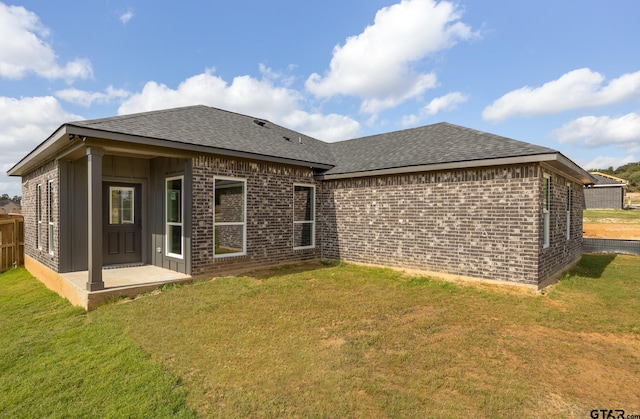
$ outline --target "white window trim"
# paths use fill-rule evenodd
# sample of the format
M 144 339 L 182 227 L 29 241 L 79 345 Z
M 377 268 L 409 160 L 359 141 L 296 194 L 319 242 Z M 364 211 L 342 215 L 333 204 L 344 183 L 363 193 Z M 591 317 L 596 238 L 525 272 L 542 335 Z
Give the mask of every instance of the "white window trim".
M 53 198 L 54 184 L 53 180 L 49 180 L 47 184 L 47 204 L 48 226 L 48 251 L 50 255 L 54 255 L 54 232 L 53 209 Z
M 315 185 L 309 184 L 298 183 L 294 183 L 293 186 L 293 222 L 294 228 L 292 234 L 294 246 L 293 247 L 294 250 L 312 249 L 315 248 L 315 241 L 316 205 L 316 190 Z M 302 187 L 307 187 L 312 189 L 313 195 L 312 199 L 313 203 L 312 216 L 312 221 L 295 221 L 295 186 Z M 311 245 L 307 246 L 295 246 L 295 224 L 312 224 L 311 237 Z
M 244 256 L 248 253 L 246 252 L 247 246 L 247 182 L 246 178 L 241 178 L 218 176 L 214 176 L 213 181 L 213 223 L 214 227 L 213 256 L 216 259 L 220 258 Z M 242 182 L 243 184 L 243 222 L 216 222 L 215 202 L 216 184 L 216 180 L 224 180 Z M 224 226 L 227 225 L 243 225 L 243 247 L 241 252 L 218 254 L 215 253 L 215 245 L 216 241 L 215 237 L 216 225 Z
M 184 175 L 174 176 L 165 178 L 165 195 L 164 193 L 165 207 L 165 256 L 172 257 L 178 259 L 184 259 L 184 187 L 185 189 L 184 180 Z M 168 203 L 167 199 L 168 193 L 168 185 L 169 181 L 178 180 L 176 179 L 181 179 L 180 208 L 180 222 L 171 222 L 167 221 L 168 213 Z M 169 251 L 169 230 L 171 226 L 181 226 L 180 250 L 180 254 L 173 253 Z
M 121 190 L 126 190 L 131 192 L 131 206 L 132 210 L 131 215 L 131 220 L 126 220 L 122 219 L 121 214 L 119 214 L 121 219 L 119 224 L 135 224 L 135 187 L 109 186 L 109 225 L 115 225 L 112 222 L 111 215 L 113 212 L 113 207 L 112 192 L 114 189 Z
M 38 250 L 42 250 L 42 184 L 36 184 L 36 210 L 37 228 L 36 247 Z
M 543 195 L 546 191 L 547 195 L 546 199 L 547 203 L 545 207 L 544 202 L 544 195 L 543 198 L 543 249 L 550 248 L 550 223 L 551 201 L 551 188 L 552 184 L 551 179 L 551 175 L 545 173 L 543 176 Z M 548 186 L 545 192 L 545 184 L 548 180 Z
M 571 184 L 568 181 L 566 185 L 567 191 L 566 197 L 567 201 L 566 206 L 566 239 L 569 240 L 571 239 L 571 214 L 573 207 L 573 200 Z

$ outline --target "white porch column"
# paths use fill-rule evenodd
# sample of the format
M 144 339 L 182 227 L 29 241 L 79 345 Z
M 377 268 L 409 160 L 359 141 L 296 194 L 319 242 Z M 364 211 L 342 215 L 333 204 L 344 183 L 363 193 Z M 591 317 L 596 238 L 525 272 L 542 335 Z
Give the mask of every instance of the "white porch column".
M 88 291 L 95 291 L 104 289 L 104 284 L 102 276 L 102 266 L 103 262 L 102 251 L 103 244 L 102 195 L 102 159 L 104 152 L 102 148 L 87 147 L 88 173 L 88 192 L 87 196 L 88 204 L 88 280 L 86 287 Z

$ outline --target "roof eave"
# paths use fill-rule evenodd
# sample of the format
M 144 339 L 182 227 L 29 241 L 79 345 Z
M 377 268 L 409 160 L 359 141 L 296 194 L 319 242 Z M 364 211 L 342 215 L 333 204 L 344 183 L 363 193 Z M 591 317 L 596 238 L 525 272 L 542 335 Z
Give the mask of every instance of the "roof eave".
M 556 152 L 543 154 L 497 158 L 440 163 L 371 170 L 367 171 L 327 174 L 323 174 L 316 176 L 316 180 L 330 180 L 360 177 L 377 176 L 444 170 L 465 169 L 475 167 L 497 166 L 538 162 L 536 163 L 545 162 L 556 168 L 566 173 L 583 184 L 590 184 L 595 182 L 595 178 L 560 153 Z
M 82 127 L 69 123 L 61 126 L 46 140 L 38 146 L 7 172 L 11 176 L 22 176 L 47 161 L 54 158 L 69 145 L 68 135 L 75 135 L 76 139 L 80 137 L 95 138 L 139 145 L 165 147 L 191 153 L 201 153 L 214 154 L 293 165 L 309 167 L 324 170 L 331 169 L 333 165 L 320 162 L 312 162 L 280 157 L 213 147 L 209 146 L 189 144 L 175 141 L 133 135 Z
M 80 136 L 90 137 L 129 143 L 148 146 L 156 146 L 174 149 L 194 153 L 202 153 L 213 154 L 257 160 L 310 167 L 326 170 L 332 168 L 333 165 L 320 162 L 313 162 L 298 160 L 290 158 L 265 155 L 261 154 L 227 149 L 209 146 L 185 143 L 177 141 L 140 136 L 76 126 L 69 124 L 71 128 L 68 133 Z
M 10 176 L 21 176 L 29 172 L 31 168 L 37 167 L 41 163 L 53 157 L 59 151 L 57 147 L 55 147 L 56 143 L 63 143 L 62 139 L 68 134 L 67 129 L 67 124 L 61 126 L 44 141 L 6 172 Z

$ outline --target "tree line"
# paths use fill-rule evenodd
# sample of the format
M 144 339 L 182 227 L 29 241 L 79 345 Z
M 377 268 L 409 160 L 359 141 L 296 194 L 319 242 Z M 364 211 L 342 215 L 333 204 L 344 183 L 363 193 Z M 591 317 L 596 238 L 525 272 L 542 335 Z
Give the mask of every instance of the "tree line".
M 14 201 L 15 202 L 20 203 L 22 197 L 17 195 L 12 198 L 7 194 L 6 193 L 1 195 L 0 196 L 0 200 L 5 200 L 5 199 Z

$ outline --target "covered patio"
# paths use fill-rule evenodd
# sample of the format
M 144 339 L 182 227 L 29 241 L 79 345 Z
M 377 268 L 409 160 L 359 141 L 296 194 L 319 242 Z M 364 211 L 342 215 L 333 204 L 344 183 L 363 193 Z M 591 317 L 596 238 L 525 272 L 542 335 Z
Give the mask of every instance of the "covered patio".
M 35 276 L 39 279 L 50 289 L 67 299 L 74 305 L 81 307 L 87 310 L 91 310 L 108 301 L 124 297 L 131 298 L 143 293 L 152 291 L 166 284 L 189 283 L 193 281 L 192 276 L 151 265 L 147 265 L 113 268 L 103 268 L 101 273 L 104 284 L 104 289 L 93 291 L 86 290 L 89 276 L 89 270 L 64 273 L 55 273 L 35 260 L 27 256 L 25 262 L 25 267 Z

